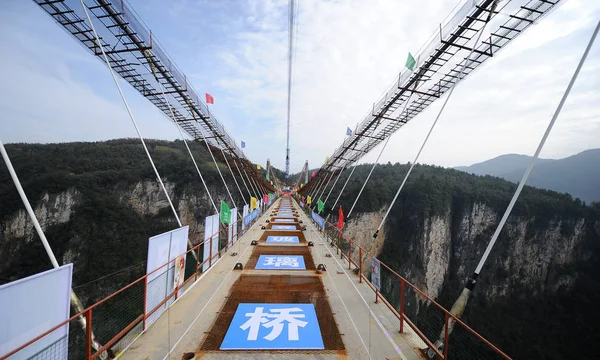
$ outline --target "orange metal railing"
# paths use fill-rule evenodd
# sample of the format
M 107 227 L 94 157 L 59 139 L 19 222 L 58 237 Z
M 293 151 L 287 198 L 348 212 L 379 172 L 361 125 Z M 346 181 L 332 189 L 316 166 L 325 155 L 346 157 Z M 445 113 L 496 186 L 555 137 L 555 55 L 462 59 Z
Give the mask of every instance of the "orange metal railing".
M 348 262 L 348 270 L 354 266 L 359 278 L 359 282 L 365 282 L 375 293 L 375 303 L 382 301 L 397 319 L 399 332 L 403 333 L 405 329 L 405 323 L 434 351 L 439 359 L 448 359 L 450 354 L 453 359 L 471 358 L 482 359 L 511 359 L 510 357 L 434 300 L 383 262 L 379 261 L 380 267 L 381 284 L 385 283 L 391 290 L 386 290 L 386 294 L 382 294 L 363 273 L 364 264 L 371 265 L 371 259 L 377 258 L 345 235 L 333 224 L 325 221 L 324 233 L 331 246 L 336 248 L 336 253 L 340 255 L 340 258 Z M 443 352 L 438 351 L 434 344 L 438 339 L 443 326 L 445 331 Z M 453 332 L 449 337 L 448 328 L 452 320 L 455 324 Z M 398 297 L 391 295 L 397 291 Z M 388 298 L 394 298 L 391 302 Z M 396 307 L 391 304 L 397 303 Z M 306 211 L 310 212 L 307 206 Z
M 224 229 L 222 228 L 207 240 L 201 242 L 174 259 L 132 282 L 73 316 L 48 330 L 8 353 L 0 356 L 0 360 L 5 360 L 50 334 L 69 324 L 69 344 L 54 345 L 45 358 L 51 359 L 60 357 L 60 353 L 65 353 L 68 346 L 69 358 L 84 358 L 88 360 L 97 359 L 105 350 L 113 356 L 127 348 L 135 338 L 146 330 L 146 320 L 170 300 L 182 296 L 190 285 L 199 279 L 203 266 L 208 263 L 208 270 L 212 267 L 220 253 L 234 245 L 234 241 L 229 242 L 227 231 L 233 228 L 233 224 Z M 175 262 L 182 255 L 186 255 L 186 273 L 183 283 L 172 291 L 157 305 L 151 309 L 146 309 L 146 301 L 149 276 Z M 241 231 L 244 218 L 239 219 L 235 224 L 238 228 L 237 235 L 238 241 L 254 224 L 260 218 L 258 217 Z M 114 329 L 107 325 L 103 329 L 94 318 L 99 314 L 111 324 L 117 322 L 125 324 Z M 210 242 L 208 258 L 201 262 L 203 245 L 208 241 Z M 212 254 L 212 245 L 214 241 L 220 241 L 219 253 Z M 81 316 L 85 318 L 85 328 L 83 332 L 78 320 Z M 96 352 L 92 346 L 94 340 L 98 341 L 101 346 Z M 188 261 L 193 261 L 193 271 L 188 271 Z M 123 311 L 134 309 L 130 314 L 124 315 Z M 124 316 L 128 318 L 124 321 L 117 321 Z M 96 340 L 92 338 L 92 333 L 96 335 Z M 194 259 L 192 252 L 197 255 Z

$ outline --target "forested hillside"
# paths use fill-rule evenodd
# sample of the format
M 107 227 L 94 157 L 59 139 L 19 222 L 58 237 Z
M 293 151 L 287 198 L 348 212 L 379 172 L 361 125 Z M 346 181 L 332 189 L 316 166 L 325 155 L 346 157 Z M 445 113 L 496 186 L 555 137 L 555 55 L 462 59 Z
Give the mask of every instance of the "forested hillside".
M 138 263 L 130 275 L 109 287 L 113 288 L 144 273 L 148 238 L 178 226 L 139 140 L 124 139 L 104 142 L 53 144 L 10 144 L 6 147 L 23 187 L 31 202 L 60 263 L 74 262 L 74 287 Z M 0 279 L 6 282 L 49 269 L 51 264 L 26 215 L 21 201 L 3 161 L 0 167 Z M 214 213 L 204 189 L 183 142 L 176 142 L 148 140 L 149 150 L 185 225 L 191 223 L 190 234 L 194 241 L 199 241 L 203 230 L 203 218 Z M 189 142 L 192 151 L 217 205 L 223 200 L 231 204 L 215 166 L 204 144 Z M 219 162 L 220 169 L 228 182 L 231 192 L 239 207 L 244 204 L 226 165 Z
M 600 203 L 588 206 L 566 194 L 526 186 L 483 270 L 464 317 L 467 323 L 516 359 L 594 359 L 600 351 L 600 334 L 596 328 L 600 318 L 600 226 Z M 472 273 L 516 188 L 516 184 L 489 176 L 475 176 L 460 171 L 431 166 L 417 165 L 391 212 L 384 229 L 385 240 L 378 257 L 449 309 L 460 292 L 466 278 Z M 352 221 L 362 221 L 365 214 L 380 213 L 387 208 L 409 166 L 389 163 L 377 166 L 347 225 L 362 227 Z M 372 165 L 359 165 L 341 198 L 340 202 L 346 215 Z M 399 292 L 397 281 L 386 282 L 382 277 L 383 293 L 396 302 Z M 421 306 L 418 311 L 421 324 L 430 325 L 430 308 Z M 454 354 L 455 358 L 480 358 L 480 349 L 473 348 L 469 354 Z M 441 328 L 434 325 L 426 330 L 436 337 Z M 328 201 L 330 207 L 340 188 L 339 184 Z M 341 177 L 338 184 L 346 181 L 348 170 Z M 337 208 L 329 221 L 335 221 Z M 460 334 L 453 334 L 460 343 Z
M 593 359 L 600 351 L 600 334 L 596 328 L 600 318 L 600 204 L 586 205 L 568 195 L 526 186 L 479 279 L 477 287 L 464 316 L 467 323 L 516 359 Z M 60 263 L 74 262 L 74 288 L 87 306 L 145 273 L 147 238 L 177 226 L 139 141 L 127 139 L 96 143 L 40 144 L 13 144 L 6 147 Z M 517 185 L 491 176 L 474 176 L 461 171 L 417 164 L 385 226 L 380 259 L 449 308 L 479 259 Z M 5 282 L 50 269 L 51 265 L 27 217 L 4 164 L 0 164 L 0 279 Z M 215 213 L 182 142 L 148 141 L 152 155 L 184 224 L 189 224 L 191 241 L 198 242 L 203 237 L 203 217 Z M 362 216 L 385 210 L 408 169 L 408 165 L 387 163 L 378 166 L 358 202 L 349 224 L 360 221 Z M 227 200 L 227 195 L 205 145 L 191 143 L 192 151 L 216 201 Z M 359 165 L 340 200 L 346 215 L 372 165 Z M 239 207 L 243 203 L 225 164 L 219 164 Z M 397 302 L 398 284 L 382 281 L 384 294 Z M 350 172 L 346 169 L 327 203 L 328 211 Z M 418 314 L 423 322 L 427 322 L 428 308 L 422 303 Z M 425 330 L 439 335 L 438 325 Z M 477 358 L 478 351 L 473 350 L 470 358 Z M 329 221 L 335 221 L 336 210 Z
M 538 159 L 527 183 L 532 186 L 567 193 L 586 202 L 600 201 L 600 149 L 591 149 L 563 159 L 554 160 L 550 159 Z M 513 182 L 519 182 L 522 176 L 530 162 L 531 157 L 525 155 L 507 154 L 476 164 L 466 167 L 459 167 L 455 169 L 479 175 L 488 175 L 497 176 Z

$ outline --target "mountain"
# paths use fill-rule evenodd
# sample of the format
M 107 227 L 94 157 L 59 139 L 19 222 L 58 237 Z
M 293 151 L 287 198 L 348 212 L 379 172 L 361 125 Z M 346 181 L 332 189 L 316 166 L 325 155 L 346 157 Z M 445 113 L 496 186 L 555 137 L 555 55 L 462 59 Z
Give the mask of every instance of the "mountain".
M 569 157 L 557 160 L 549 159 L 538 159 L 534 168 L 527 182 L 528 185 L 570 194 L 575 198 L 588 202 L 600 201 L 600 154 L 600 149 L 591 149 Z M 526 155 L 506 154 L 486 161 L 468 166 L 455 167 L 455 169 L 478 175 L 488 175 L 500 177 L 512 182 L 519 182 L 532 157 Z
M 593 359 L 600 351 L 600 309 L 600 204 L 586 205 L 568 195 L 526 186 L 484 267 L 463 318 L 466 323 L 516 359 Z M 148 237 L 179 227 L 138 140 L 117 140 L 96 143 L 36 144 L 13 144 L 6 147 L 42 227 L 60 263 L 74 263 L 73 287 L 86 307 L 145 274 Z M 379 259 L 448 308 L 457 297 L 467 276 L 473 271 L 516 188 L 515 183 L 489 176 L 483 177 L 435 166 L 416 165 L 376 241 L 372 242 L 371 237 L 408 169 L 408 165 L 386 163 L 377 166 L 344 231 L 351 238 L 377 255 Z M 51 265 L 18 196 L 4 163 L 0 159 L 0 282 L 8 282 L 49 269 Z M 147 140 L 147 144 L 183 225 L 190 225 L 190 239 L 195 245 L 204 237 L 204 217 L 215 213 L 182 142 L 155 141 Z M 144 302 L 142 296 L 113 303 L 105 313 L 93 316 L 99 341 L 104 342 L 134 319 Z M 405 314 L 431 337 L 438 336 L 443 322 L 435 308 L 407 291 Z M 227 200 L 228 195 L 204 145 L 190 141 L 191 149 L 215 201 Z M 371 168 L 371 163 L 358 165 L 339 202 L 346 214 Z M 400 293 L 398 281 L 383 270 L 381 274 L 382 293 L 397 307 Z M 475 346 L 457 355 L 462 346 L 449 346 L 450 359 L 474 359 L 491 358 Z M 238 205 L 243 204 L 226 164 L 218 163 Z M 451 344 L 475 344 L 456 327 Z M 330 197 L 336 198 L 351 169 L 344 171 Z M 73 338 L 82 332 L 71 326 Z M 335 223 L 337 214 L 335 210 L 329 221 Z
M 463 317 L 466 323 L 514 359 L 595 359 L 600 351 L 600 333 L 596 329 L 600 314 L 597 304 L 600 300 L 600 203 L 586 205 L 567 194 L 525 186 L 479 277 Z M 379 259 L 449 310 L 463 288 L 467 277 L 474 271 L 516 188 L 514 183 L 491 176 L 476 176 L 456 170 L 424 165 L 416 165 L 375 241 L 372 237 L 408 169 L 408 164 L 378 164 L 344 229 L 346 236 L 375 254 Z M 439 336 L 443 322 L 436 307 L 413 295 L 406 297 L 405 314 L 431 338 Z M 449 359 L 483 359 L 494 358 L 463 332 L 454 328 L 450 342 L 456 344 L 470 344 L 467 352 L 459 346 L 449 346 Z M 371 167 L 368 163 L 358 166 L 338 202 L 347 213 Z M 397 278 L 381 270 L 381 292 L 396 308 L 399 303 L 400 286 Z M 370 274 L 368 257 L 363 268 L 366 277 Z M 350 170 L 346 170 L 338 181 L 344 183 Z M 336 198 L 340 188 L 339 183 L 330 196 Z M 329 221 L 335 224 L 337 215 L 334 210 Z M 594 349 L 586 348 L 593 343 Z

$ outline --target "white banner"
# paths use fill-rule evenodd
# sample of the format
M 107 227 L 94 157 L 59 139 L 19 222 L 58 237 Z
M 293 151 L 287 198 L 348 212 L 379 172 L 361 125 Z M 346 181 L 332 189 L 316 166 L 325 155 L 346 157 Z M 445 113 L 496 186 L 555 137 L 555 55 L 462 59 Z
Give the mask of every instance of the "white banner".
M 249 205 L 247 204 L 243 206 L 242 219 L 246 219 L 247 214 L 248 216 L 249 210 Z M 242 230 L 245 230 L 246 225 L 244 221 L 242 221 Z
M 237 208 L 230 209 L 232 214 L 231 217 L 231 223 L 229 227 L 228 235 L 228 239 L 232 245 L 237 241 L 237 235 L 238 223 L 237 225 L 238 215 Z
M 147 272 L 148 275 L 146 293 L 146 312 L 148 313 L 154 310 L 167 296 L 173 292 L 176 284 L 175 279 L 180 284 L 182 283 L 185 269 L 185 253 L 187 249 L 187 244 L 189 229 L 189 225 L 184 227 L 151 237 L 148 243 Z M 147 326 L 157 320 L 160 316 L 175 299 L 172 297 L 147 319 Z M 179 257 L 178 261 L 171 262 L 168 266 L 166 264 L 170 261 Z
M 210 261 L 207 261 L 211 255 L 211 250 L 212 252 L 212 257 L 214 257 L 218 254 L 219 244 L 219 214 L 206 217 L 205 222 L 204 250 L 203 259 L 205 262 L 203 266 L 203 271 L 205 271 L 209 268 L 210 264 L 219 259 L 217 257 Z M 212 244 L 212 251 L 211 249 Z
M 11 282 L 0 286 L 0 355 L 6 354 L 68 319 L 70 315 L 70 295 L 73 267 L 72 263 L 66 265 Z M 48 358 L 59 360 L 68 360 L 68 341 L 69 323 L 61 327 L 13 355 L 9 359 L 14 360 L 28 359 L 37 354 L 38 358 Z

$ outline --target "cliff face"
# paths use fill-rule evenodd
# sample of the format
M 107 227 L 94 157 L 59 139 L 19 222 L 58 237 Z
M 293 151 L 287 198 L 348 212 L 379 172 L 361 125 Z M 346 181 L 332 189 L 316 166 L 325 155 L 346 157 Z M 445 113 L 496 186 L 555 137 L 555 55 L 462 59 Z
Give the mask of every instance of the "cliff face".
M 586 220 L 582 218 L 573 220 L 556 219 L 548 223 L 541 229 L 533 231 L 535 218 L 517 218 L 509 219 L 490 256 L 479 279 L 478 291 L 491 301 L 499 301 L 504 298 L 519 294 L 523 287 L 527 287 L 529 295 L 535 296 L 547 292 L 556 293 L 562 285 L 566 291 L 571 288 L 579 273 L 561 271 L 566 267 L 579 261 L 586 261 L 590 256 L 581 249 L 586 236 Z M 501 215 L 483 203 L 474 203 L 470 208 L 459 214 L 448 211 L 443 215 L 435 215 L 421 220 L 417 231 L 409 236 L 398 236 L 387 240 L 398 244 L 386 243 L 381 254 L 385 258 L 392 256 L 387 250 L 392 249 L 393 257 L 397 257 L 400 273 L 434 298 L 438 298 L 446 284 L 458 288 L 475 269 L 500 219 Z M 388 232 L 399 234 L 405 233 L 401 227 L 393 229 L 388 228 Z M 564 229 L 565 225 L 573 229 L 567 232 Z
M 111 219 L 101 215 L 89 217 L 82 217 L 95 201 L 83 195 L 75 186 L 57 194 L 44 193 L 39 200 L 30 199 L 37 218 L 54 251 L 59 263 L 73 262 L 75 271 L 74 280 L 78 283 L 85 268 L 83 262 L 89 260 L 88 254 L 96 251 L 95 246 L 102 246 L 106 237 L 118 236 L 121 249 L 134 248 L 136 262 L 144 261 L 147 250 L 147 238 L 178 226 L 165 196 L 158 182 L 144 180 L 133 184 L 116 186 L 102 195 L 112 200 L 112 205 L 121 207 L 128 214 L 129 218 Z M 50 267 L 50 262 L 41 246 L 32 222 L 23 208 L 6 217 L 0 224 L 0 277 L 7 281 L 30 275 Z M 164 182 L 182 223 L 190 227 L 190 239 L 194 245 L 202 241 L 204 234 L 204 217 L 214 214 L 214 210 L 206 193 L 198 191 L 189 185 L 175 191 L 176 186 L 166 179 Z M 19 263 L 31 252 L 32 248 L 42 251 L 35 255 L 41 264 L 29 267 Z M 214 199 L 225 199 L 227 195 L 223 188 L 208 187 Z M 131 227 L 143 229 L 142 234 L 130 236 Z M 117 268 L 132 265 L 117 258 Z M 100 230 L 104 225 L 112 228 L 110 232 Z M 102 257 L 100 252 L 94 257 L 97 262 Z M 108 269 L 98 269 L 103 275 Z M 121 229 L 125 234 L 117 234 Z M 76 230 L 83 227 L 83 231 Z
M 599 315 L 596 302 L 598 287 L 598 245 L 600 241 L 600 222 L 596 216 L 568 217 L 557 216 L 549 220 L 542 220 L 535 217 L 511 216 L 500 235 L 479 277 L 463 318 L 474 329 L 515 358 L 566 358 L 571 344 L 588 343 Z M 402 208 L 393 210 L 394 217 L 386 227 L 386 238 L 378 257 L 449 310 L 464 286 L 466 278 L 473 273 L 502 215 L 483 202 L 475 202 L 457 209 L 449 204 L 445 212 L 433 214 L 426 212 L 410 214 Z M 419 298 L 416 302 L 407 298 L 407 307 L 414 319 L 422 323 L 430 323 L 437 310 Z M 382 278 L 382 285 L 392 298 L 398 293 L 397 280 Z M 436 336 L 441 329 L 435 328 L 428 336 Z M 547 344 L 550 338 L 555 339 L 552 344 Z M 460 342 L 468 339 L 456 339 Z

